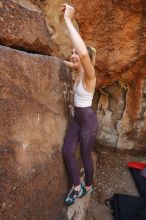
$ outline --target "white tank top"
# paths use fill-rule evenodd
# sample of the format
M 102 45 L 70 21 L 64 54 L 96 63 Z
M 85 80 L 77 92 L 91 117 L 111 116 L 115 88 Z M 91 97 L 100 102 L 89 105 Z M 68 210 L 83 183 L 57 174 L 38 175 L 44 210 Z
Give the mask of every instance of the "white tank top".
M 77 107 L 87 107 L 92 106 L 92 101 L 94 93 L 90 92 L 88 92 L 88 91 L 84 89 L 82 81 L 82 76 L 81 79 L 77 87 L 76 87 L 75 83 L 73 87 L 74 93 L 74 106 Z

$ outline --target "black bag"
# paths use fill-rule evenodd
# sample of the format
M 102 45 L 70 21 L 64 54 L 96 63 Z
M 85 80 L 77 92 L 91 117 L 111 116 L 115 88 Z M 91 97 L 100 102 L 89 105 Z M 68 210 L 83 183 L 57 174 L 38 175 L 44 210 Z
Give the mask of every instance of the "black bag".
M 120 194 L 114 194 L 114 196 L 110 199 L 106 200 L 105 203 L 107 206 L 113 210 L 113 215 L 115 220 L 146 220 L 145 213 L 146 215 L 146 206 L 144 201 L 143 198 L 135 196 Z
M 129 168 L 131 172 L 137 187 L 139 192 L 142 197 L 146 200 L 146 178 L 141 175 L 140 173 L 141 171 L 137 169 L 133 168 Z

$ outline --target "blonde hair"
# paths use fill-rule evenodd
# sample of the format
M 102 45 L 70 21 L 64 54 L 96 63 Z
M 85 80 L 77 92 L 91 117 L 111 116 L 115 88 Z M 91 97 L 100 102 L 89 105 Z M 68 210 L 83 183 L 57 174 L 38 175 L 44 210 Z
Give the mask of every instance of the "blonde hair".
M 93 62 L 93 58 L 95 58 L 96 54 L 96 49 L 95 48 L 90 46 L 86 46 L 88 51 L 88 52 L 91 62 Z

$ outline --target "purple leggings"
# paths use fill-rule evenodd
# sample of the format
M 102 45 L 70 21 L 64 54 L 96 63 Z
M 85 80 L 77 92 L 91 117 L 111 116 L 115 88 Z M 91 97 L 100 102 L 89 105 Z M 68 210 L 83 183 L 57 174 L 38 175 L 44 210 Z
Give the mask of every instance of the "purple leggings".
M 93 184 L 93 174 L 94 170 L 93 166 L 92 155 L 93 147 L 95 143 L 97 131 L 98 131 L 98 123 L 97 116 L 92 107 L 75 107 L 74 112 L 75 110 L 75 115 L 67 131 L 67 133 L 64 140 L 64 144 L 62 149 L 62 153 L 68 170 L 70 175 L 71 181 L 71 183 L 75 186 L 79 185 L 80 183 L 80 172 L 75 157 L 75 152 L 79 143 L 80 143 L 80 155 L 83 162 L 85 173 L 85 182 L 87 186 L 89 186 Z

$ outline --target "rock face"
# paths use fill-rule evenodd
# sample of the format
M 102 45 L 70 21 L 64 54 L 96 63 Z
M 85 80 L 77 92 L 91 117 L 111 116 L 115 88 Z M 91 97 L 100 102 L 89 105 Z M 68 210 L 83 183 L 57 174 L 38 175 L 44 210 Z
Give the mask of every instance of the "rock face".
M 123 149 L 138 149 L 145 150 L 145 143 L 146 139 L 145 132 L 146 128 L 145 117 L 145 94 L 146 58 L 146 2 L 143 0 L 136 0 L 116 1 L 112 0 L 108 1 L 104 0 L 100 1 L 87 1 L 85 5 L 83 0 L 79 1 L 73 0 L 73 4 L 76 10 L 76 17 L 78 21 L 80 33 L 88 44 L 94 46 L 97 51 L 96 67 L 97 81 L 98 99 L 97 108 L 101 123 L 101 132 L 99 136 L 99 141 L 101 145 L 111 146 Z
M 55 47 L 55 44 L 53 43 L 52 36 L 52 30 L 51 28 L 45 19 L 45 16 L 44 16 L 42 11 L 37 5 L 33 4 L 28 0 L 1 0 L 0 3 L 0 44 L 3 45 L 26 51 L 35 52 L 37 53 L 50 55 L 52 54 Z
M 98 141 L 100 145 L 108 146 L 123 149 L 145 150 L 144 145 L 145 141 L 145 131 L 146 127 L 145 122 L 145 90 L 146 62 L 146 2 L 143 0 L 131 0 L 119 1 L 111 0 L 107 2 L 106 0 L 98 1 L 86 1 L 86 5 L 83 0 L 79 1 L 75 0 L 71 1 L 66 1 L 66 2 L 73 5 L 76 11 L 76 20 L 79 27 L 76 26 L 82 36 L 87 44 L 95 47 L 97 51 L 96 64 L 95 68 L 97 77 L 97 91 L 95 97 L 94 105 L 100 119 L 100 133 L 98 137 Z M 64 2 L 61 0 L 56 0 L 52 2 L 47 0 L 43 1 L 39 1 L 42 9 L 53 31 L 52 35 L 55 42 L 61 50 L 55 52 L 58 56 L 62 55 L 67 58 L 69 56 L 71 45 L 66 27 L 64 25 L 63 17 L 59 12 L 60 5 Z
M 0 182 L 0 219 L 46 219 L 55 220 L 78 218 L 85 218 L 85 212 L 81 212 L 78 208 L 66 210 L 62 209 L 67 183 L 66 174 L 61 153 L 61 149 L 68 121 L 69 111 L 72 100 L 71 77 L 69 71 L 60 59 L 51 55 L 68 59 L 72 45 L 63 19 L 59 9 L 64 0 L 0 0 L 0 111 Z M 94 46 L 97 50 L 96 66 L 97 84 L 97 89 L 95 94 L 94 105 L 100 120 L 100 133 L 98 137 L 98 144 L 122 149 L 145 150 L 146 132 L 146 20 L 146 5 L 145 0 L 115 0 L 85 1 L 69 0 L 65 2 L 73 5 L 76 10 L 76 18 L 75 25 L 88 45 Z M 89 204 L 89 199 L 81 203 L 81 209 L 85 210 Z
M 64 22 L 63 13 L 59 11 L 61 6 L 64 2 L 64 0 L 56 0 L 52 1 L 48 0 L 43 0 L 45 1 L 38 1 L 40 2 L 39 6 L 41 7 L 47 20 L 52 29 L 52 37 L 56 45 L 58 46 L 59 50 L 56 50 L 54 51 L 56 56 L 68 58 L 69 59 L 71 53 L 72 45 L 67 28 L 66 27 Z M 78 26 L 77 22 L 78 21 L 74 20 L 74 24 L 77 30 L 79 29 Z M 71 5 L 72 5 L 72 1 L 70 0 L 65 1 L 65 2 Z M 33 0 L 31 1 L 34 2 Z
M 55 219 L 63 206 L 64 196 L 66 185 L 64 168 L 61 151 L 65 131 L 67 122 L 68 108 L 71 98 L 70 75 L 62 61 L 58 58 L 39 55 L 30 54 L 5 47 L 0 45 L 0 64 L 1 68 L 0 73 L 0 114 L 1 112 L 0 123 L 1 127 L 0 132 L 0 154 L 1 158 L 0 167 L 0 180 L 1 190 L 0 194 L 1 202 L 1 219 Z

